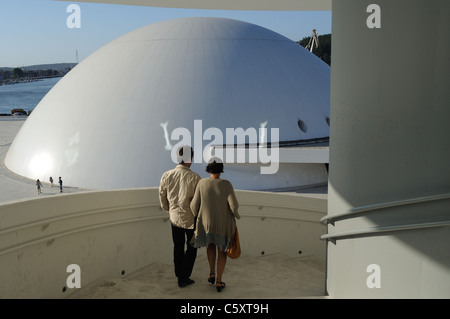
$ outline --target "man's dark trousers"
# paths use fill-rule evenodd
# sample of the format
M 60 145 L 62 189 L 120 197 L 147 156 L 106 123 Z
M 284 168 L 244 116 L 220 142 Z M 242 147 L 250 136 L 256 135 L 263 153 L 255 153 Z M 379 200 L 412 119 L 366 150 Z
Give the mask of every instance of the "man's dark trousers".
M 178 284 L 182 283 L 188 279 L 191 276 L 197 254 L 197 249 L 190 245 L 190 242 L 194 234 L 194 229 L 186 229 L 177 227 L 172 224 L 172 235 L 174 246 L 174 258 L 175 274 L 178 278 Z M 185 245 L 187 242 L 187 248 L 185 252 Z

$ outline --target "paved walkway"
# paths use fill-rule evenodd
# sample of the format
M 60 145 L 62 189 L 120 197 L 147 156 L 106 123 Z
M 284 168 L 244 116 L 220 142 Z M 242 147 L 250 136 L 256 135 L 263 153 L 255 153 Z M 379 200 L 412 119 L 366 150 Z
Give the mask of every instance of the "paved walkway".
M 324 298 L 325 284 L 325 262 L 311 256 L 297 257 L 289 257 L 282 254 L 276 254 L 254 257 L 243 254 L 239 259 L 228 259 L 226 265 L 222 280 L 226 283 L 226 287 L 220 294 L 207 280 L 209 273 L 209 265 L 207 260 L 205 248 L 200 248 L 191 278 L 195 280 L 195 284 L 179 289 L 173 270 L 173 265 L 154 263 L 132 274 L 127 274 L 123 277 L 111 278 L 106 277 L 78 290 L 68 297 L 72 299 L 150 299 L 154 298 L 163 299 L 273 299 Z
M 0 203 L 2 203 L 19 200 L 30 199 L 47 196 L 52 196 L 60 194 L 59 188 L 59 184 L 57 183 L 58 177 L 54 177 L 54 185 L 53 189 L 48 181 L 41 181 L 43 184 L 42 193 L 38 195 L 36 186 L 34 180 L 33 180 L 19 176 L 8 170 L 4 164 L 4 160 L 8 150 L 18 132 L 25 121 L 21 119 L 16 120 L 12 119 L 5 120 L 0 118 Z M 71 193 L 83 190 L 78 188 L 63 186 L 63 193 Z

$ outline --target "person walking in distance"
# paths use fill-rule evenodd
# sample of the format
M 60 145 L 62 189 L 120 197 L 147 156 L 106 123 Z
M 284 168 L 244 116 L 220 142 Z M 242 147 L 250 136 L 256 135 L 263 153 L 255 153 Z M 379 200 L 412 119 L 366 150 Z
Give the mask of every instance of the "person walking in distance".
M 52 177 L 50 176 L 49 180 L 51 184 L 52 189 L 54 185 L 53 181 L 54 182 Z
M 60 192 L 61 194 L 63 191 L 63 182 L 60 176 L 59 178 Z
M 174 168 L 165 172 L 161 178 L 159 189 L 159 196 L 161 207 L 168 212 L 171 223 L 172 237 L 174 246 L 173 253 L 173 258 L 175 274 L 178 279 L 178 286 L 181 288 L 193 284 L 194 280 L 190 279 L 197 254 L 197 249 L 189 244 L 194 234 L 195 226 L 195 218 L 190 208 L 190 202 L 194 195 L 196 187 L 201 177 L 190 169 L 194 153 L 192 147 L 188 146 L 182 146 L 177 151 L 178 165 Z
M 41 187 L 43 187 L 42 184 L 38 178 L 36 181 L 37 191 L 39 195 L 41 192 Z

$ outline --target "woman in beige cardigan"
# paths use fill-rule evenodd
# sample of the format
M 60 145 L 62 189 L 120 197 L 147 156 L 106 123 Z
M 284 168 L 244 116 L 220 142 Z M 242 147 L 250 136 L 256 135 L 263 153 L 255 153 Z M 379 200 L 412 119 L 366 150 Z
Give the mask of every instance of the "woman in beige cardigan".
M 233 186 L 228 180 L 220 179 L 220 176 L 223 171 L 223 163 L 218 159 L 213 158 L 207 166 L 206 171 L 211 174 L 209 178 L 201 179 L 198 184 L 193 198 L 190 205 L 194 215 L 198 217 L 194 236 L 192 242 L 193 246 L 197 248 L 202 247 L 207 247 L 207 255 L 210 267 L 210 276 L 208 280 L 211 284 L 215 283 L 215 274 L 216 246 L 217 248 L 217 280 L 216 285 L 218 293 L 226 286 L 222 279 L 227 257 L 226 251 L 233 234 L 236 228 L 235 218 L 239 219 L 238 208 L 239 205 L 234 192 Z

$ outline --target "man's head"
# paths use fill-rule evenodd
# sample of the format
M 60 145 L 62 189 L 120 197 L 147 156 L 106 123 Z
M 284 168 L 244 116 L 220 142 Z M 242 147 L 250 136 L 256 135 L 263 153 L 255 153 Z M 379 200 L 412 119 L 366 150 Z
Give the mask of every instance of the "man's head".
M 189 167 L 191 166 L 194 154 L 193 148 L 191 146 L 185 145 L 183 146 L 181 146 L 177 151 L 177 157 L 178 163 L 186 166 Z

